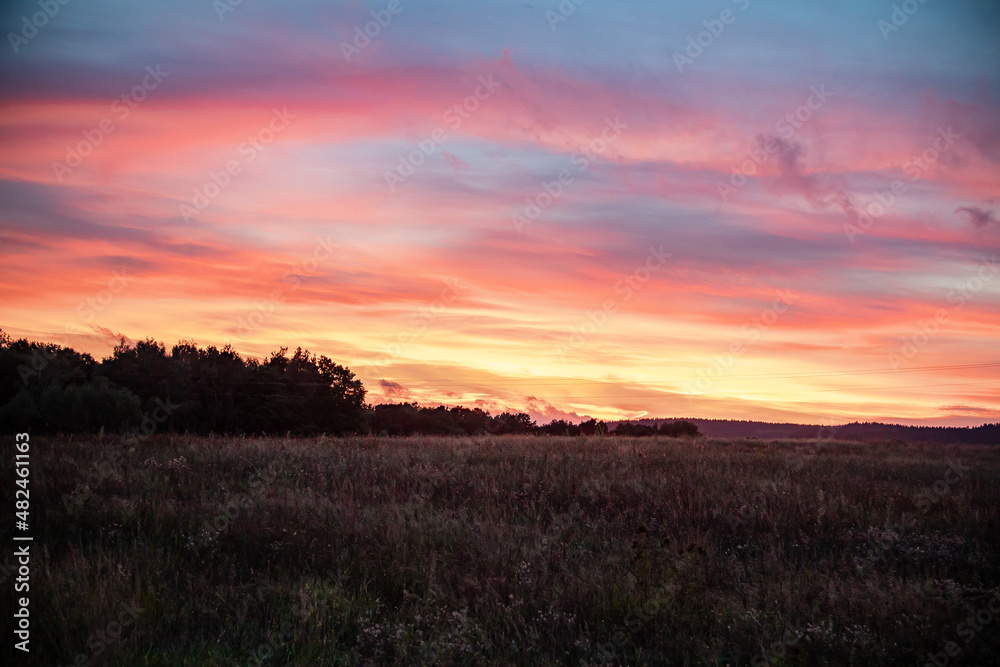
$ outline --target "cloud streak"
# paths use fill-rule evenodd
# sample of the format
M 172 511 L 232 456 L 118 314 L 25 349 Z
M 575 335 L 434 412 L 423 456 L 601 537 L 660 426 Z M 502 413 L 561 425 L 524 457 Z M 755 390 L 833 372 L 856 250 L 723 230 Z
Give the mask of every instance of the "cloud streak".
M 281 4 L 242 3 L 220 21 L 209 3 L 166 2 L 155 17 L 116 0 L 85 10 L 71 3 L 21 50 L 0 54 L 0 134 L 6 149 L 0 156 L 0 289 L 7 332 L 45 339 L 60 335 L 81 300 L 103 288 L 111 269 L 124 266 L 136 280 L 73 339 L 95 355 L 109 352 L 114 334 L 221 345 L 278 290 L 282 300 L 236 345 L 244 353 L 262 356 L 284 344 L 304 345 L 358 369 L 370 367 L 407 332 L 421 329 L 367 380 L 374 398 L 524 409 L 539 419 L 654 415 L 803 420 L 889 417 L 970 423 L 1000 407 L 996 386 L 962 385 L 943 402 L 938 386 L 988 380 L 988 372 L 928 370 L 917 378 L 838 379 L 821 372 L 884 367 L 885 356 L 941 307 L 1000 246 L 994 202 L 1000 198 L 1000 109 L 989 95 L 1000 75 L 982 55 L 996 42 L 983 20 L 996 14 L 986 3 L 923 7 L 921 17 L 937 27 L 919 40 L 910 26 L 885 42 L 874 27 L 879 13 L 860 2 L 790 12 L 784 2 L 752 4 L 681 74 L 670 57 L 708 16 L 696 5 L 585 3 L 553 32 L 541 11 L 502 2 L 485 14 L 454 1 L 408 4 L 349 63 L 341 49 L 383 6 L 306 1 Z M 977 291 L 920 352 L 920 367 L 994 360 L 1000 296 L 994 284 Z M 743 335 L 742 327 L 791 285 L 797 302 L 695 400 L 682 387 Z M 555 353 L 607 299 L 622 299 L 615 285 L 661 245 L 671 259 L 573 353 Z M 523 211 L 617 117 L 627 124 L 521 234 L 511 227 L 511 213 Z M 843 230 L 898 180 L 908 185 L 856 244 L 846 242 Z M 295 118 L 251 160 L 239 149 L 285 107 Z M 52 172 L 107 117 L 116 124 L 69 174 Z M 111 106 L 134 91 L 157 63 L 168 75 L 121 119 Z M 463 282 L 462 298 L 428 320 L 413 319 L 455 278 Z M 192 216 L 181 212 L 225 170 L 229 182 Z M 385 177 L 416 150 L 421 164 L 391 191 Z M 302 264 L 319 239 L 331 239 L 330 257 L 314 267 Z M 955 143 L 927 162 L 940 127 L 957 133 Z M 777 369 L 800 371 L 809 377 L 750 379 Z M 916 181 L 909 178 L 916 160 L 926 161 Z M 5 8 L 7 26 L 21 20 Z M 720 198 L 719 182 L 735 190 Z

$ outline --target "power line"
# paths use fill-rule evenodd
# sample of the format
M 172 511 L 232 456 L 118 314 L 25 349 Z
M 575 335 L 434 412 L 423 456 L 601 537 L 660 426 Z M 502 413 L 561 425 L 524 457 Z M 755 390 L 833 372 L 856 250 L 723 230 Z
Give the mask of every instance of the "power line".
M 755 379 L 803 379 L 849 375 L 866 375 L 979 369 L 1000 367 L 1000 362 L 989 363 L 916 367 L 904 369 L 864 369 L 839 371 L 725 375 L 715 380 L 740 378 Z M 557 386 L 579 384 L 609 384 L 653 382 L 668 383 L 693 382 L 699 379 L 689 377 L 680 379 L 646 378 L 635 379 L 623 378 L 611 378 L 590 380 L 581 378 L 570 378 L 554 381 L 533 381 L 529 378 L 500 378 L 484 380 L 415 380 L 435 385 L 500 384 L 507 383 L 531 386 Z M 421 388 L 416 386 L 409 388 Z
M 606 395 L 570 396 L 561 395 L 544 398 L 542 400 L 570 400 L 640 398 L 665 398 L 675 396 L 687 396 L 688 394 L 676 391 L 663 390 L 660 394 L 628 394 Z M 898 386 L 888 387 L 869 387 L 826 389 L 813 390 L 817 392 L 838 391 L 844 392 L 855 391 L 886 390 L 899 389 L 921 388 L 991 384 L 1000 384 L 1000 379 L 980 382 Z M 700 397 L 714 398 L 708 394 L 701 394 Z
M 854 391 L 885 390 L 921 388 L 933 388 L 955 386 L 967 386 L 972 385 L 995 384 L 1000 383 L 1000 379 L 980 382 L 958 383 L 935 384 L 882 387 L 837 388 L 817 389 L 812 391 L 819 392 L 836 392 L 841 391 L 845 392 Z

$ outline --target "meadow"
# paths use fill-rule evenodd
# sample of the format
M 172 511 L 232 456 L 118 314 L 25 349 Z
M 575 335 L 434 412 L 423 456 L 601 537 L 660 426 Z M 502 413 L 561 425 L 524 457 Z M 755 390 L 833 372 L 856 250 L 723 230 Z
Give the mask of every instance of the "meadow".
M 64 665 L 565 665 L 642 664 L 691 665 L 1000 665 L 1000 448 L 825 440 L 775 441 L 613 437 L 482 436 L 470 437 L 221 438 L 163 434 L 129 442 L 111 435 L 32 437 L 32 652 L 27 664 Z M 12 605 L 10 552 L 2 562 L 3 596 Z M 2 502 L 14 504 L 10 474 Z

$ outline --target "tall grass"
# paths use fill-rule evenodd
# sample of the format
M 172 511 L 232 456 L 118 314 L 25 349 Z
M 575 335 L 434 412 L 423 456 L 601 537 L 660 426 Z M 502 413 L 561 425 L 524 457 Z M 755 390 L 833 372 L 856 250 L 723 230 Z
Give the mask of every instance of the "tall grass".
M 161 435 L 131 449 L 112 437 L 32 439 L 32 521 L 35 540 L 31 594 L 34 664 L 103 664 L 116 665 L 397 664 L 671 664 L 675 665 L 922 664 L 952 641 L 961 649 L 951 664 L 1000 664 L 1000 617 L 967 639 L 958 633 L 969 614 L 987 608 L 1000 583 L 1000 449 L 880 443 L 811 442 L 539 437 L 244 439 Z M 128 603 L 140 607 L 135 623 L 113 627 Z M 955 460 L 968 469 L 956 483 L 947 466 Z M 2 502 L 13 503 L 9 483 Z

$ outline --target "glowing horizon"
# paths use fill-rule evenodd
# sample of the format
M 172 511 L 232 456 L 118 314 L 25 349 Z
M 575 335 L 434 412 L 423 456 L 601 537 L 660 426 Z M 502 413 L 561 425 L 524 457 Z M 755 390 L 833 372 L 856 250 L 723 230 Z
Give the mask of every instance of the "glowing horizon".
M 10 39 L 3 56 L 0 177 L 1 328 L 13 337 L 65 343 L 101 358 L 120 337 L 223 346 L 257 358 L 286 345 L 329 356 L 359 374 L 373 402 L 396 400 L 527 411 L 539 419 L 690 417 L 814 423 L 889 421 L 906 424 L 975 425 L 1000 420 L 1000 107 L 996 58 L 1000 12 L 993 2 L 921 3 L 901 20 L 889 2 L 817 6 L 737 0 L 666 8 L 651 2 L 583 3 L 567 14 L 558 2 L 503 3 L 475 8 L 457 2 L 227 3 L 169 2 L 155 14 L 118 2 L 67 3 L 29 38 Z M 21 36 L 38 3 L 22 3 L 3 9 L 5 32 Z

